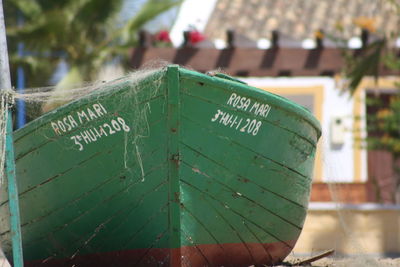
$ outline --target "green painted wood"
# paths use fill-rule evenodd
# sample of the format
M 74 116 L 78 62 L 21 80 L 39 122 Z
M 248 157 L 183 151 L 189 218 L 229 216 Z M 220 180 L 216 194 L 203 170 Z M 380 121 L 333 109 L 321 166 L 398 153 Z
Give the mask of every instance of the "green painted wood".
M 308 111 L 282 98 L 232 80 L 204 75 L 175 66 L 169 66 L 139 80 L 121 79 L 110 86 L 49 113 L 14 133 L 23 241 L 26 261 L 46 260 L 56 266 L 58 261 L 67 258 L 86 267 L 85 257 L 94 261 L 103 254 L 102 265 L 124 265 L 157 266 L 160 262 L 172 266 L 186 265 L 189 260 L 198 265 L 214 265 L 275 263 L 288 253 L 301 232 L 308 204 L 316 145 L 320 132 L 318 123 Z M 0 238 L 8 256 L 10 232 L 4 216 L 0 216 Z M 0 201 L 0 214 L 8 208 L 8 201 L 2 197 Z M 247 108 L 240 104 L 248 102 Z
M 264 122 L 263 118 L 256 118 L 263 123 L 262 127 L 269 127 L 264 125 L 267 124 L 273 124 L 277 127 L 270 127 L 268 131 L 260 131 L 260 135 L 264 136 L 260 139 L 254 139 L 252 135 L 242 133 L 236 130 L 237 125 L 234 127 L 214 127 L 214 125 L 207 123 L 206 127 L 211 128 L 219 134 L 223 136 L 230 135 L 233 140 L 240 137 L 239 143 L 250 145 L 253 150 L 260 149 L 264 149 L 265 145 L 259 142 L 267 143 L 272 142 L 277 147 L 273 150 L 265 151 L 264 156 L 271 158 L 289 168 L 294 169 L 299 172 L 305 174 L 309 173 L 313 166 L 306 160 L 313 161 L 313 157 L 309 157 L 315 149 L 315 141 L 308 136 L 312 135 L 316 136 L 315 129 L 306 127 L 307 133 L 304 129 L 299 129 L 302 121 L 287 114 L 287 111 L 282 111 L 282 108 L 276 109 L 272 108 L 270 113 L 272 120 L 269 115 Z M 198 99 L 190 98 L 186 98 L 183 102 L 193 110 L 201 110 L 203 112 L 191 113 L 190 119 L 205 122 L 201 117 L 212 117 L 218 109 L 228 112 L 235 112 L 235 108 L 227 106 L 225 103 L 215 104 L 216 99 L 220 99 L 226 94 L 227 100 L 234 91 L 226 85 L 225 94 L 219 90 L 221 88 L 208 86 L 206 91 L 202 88 L 192 88 L 191 83 L 185 86 L 185 82 L 183 82 L 184 87 L 193 89 L 188 93 L 197 94 Z M 277 126 L 275 121 L 279 121 L 279 124 L 284 124 L 281 122 L 283 117 L 288 117 L 288 120 L 284 127 Z M 284 151 L 288 149 L 296 149 L 289 154 L 283 153 L 279 153 L 279 150 Z M 241 118 L 246 120 L 246 112 L 241 112 Z M 207 97 L 212 99 L 210 100 L 201 101 Z M 213 109 L 217 104 L 218 108 L 213 110 Z M 253 145 L 255 140 L 258 145 Z M 243 94 L 244 98 L 249 95 Z M 242 124 L 241 130 L 245 124 Z M 199 118 L 195 117 L 202 116 Z
M 9 215 L 6 211 L 4 214 L 6 218 L 10 220 L 10 228 L 12 245 L 13 261 L 14 266 L 19 267 L 23 267 L 23 259 L 22 240 L 21 229 L 20 210 L 19 205 L 18 190 L 16 178 L 16 169 L 14 159 L 13 135 L 12 134 L 13 131 L 12 126 L 12 113 L 10 109 L 5 112 L 8 112 L 6 124 L 7 129 L 6 129 L 5 166 L 5 172 L 7 179 L 7 184 L 9 204 Z
M 166 129 L 169 134 L 168 141 L 168 149 L 169 187 L 169 218 L 170 248 L 180 248 L 181 244 L 180 229 L 181 229 L 180 220 L 180 190 L 179 186 L 180 170 L 180 158 L 181 156 L 179 144 L 180 132 L 180 96 L 179 98 L 180 91 L 179 70 L 178 66 L 170 66 L 167 71 L 168 79 L 167 99 L 168 109 L 168 116 L 167 120 L 168 128 Z M 181 258 L 180 255 L 172 255 L 170 259 L 170 266 L 176 266 L 180 265 Z

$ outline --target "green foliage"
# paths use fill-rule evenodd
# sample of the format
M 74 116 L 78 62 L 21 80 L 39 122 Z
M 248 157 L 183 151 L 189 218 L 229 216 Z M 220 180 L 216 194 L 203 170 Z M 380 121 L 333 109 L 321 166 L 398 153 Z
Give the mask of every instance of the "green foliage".
M 65 60 L 71 69 L 77 69 L 81 75 L 75 75 L 76 83 L 93 79 L 95 75 L 104 64 L 112 60 L 117 56 L 127 59 L 127 54 L 130 48 L 137 43 L 136 32 L 146 23 L 165 11 L 176 5 L 180 4 L 181 0 L 148 0 L 136 14 L 122 26 L 119 16 L 124 0 L 5 0 L 5 7 L 7 31 L 7 36 L 9 43 L 11 66 L 23 65 L 28 73 L 28 86 L 43 86 L 49 79 L 60 60 Z M 21 57 L 17 52 L 17 43 L 23 43 L 28 54 Z M 18 25 L 17 12 L 23 15 L 24 21 L 23 25 Z
M 386 46 L 386 39 L 380 39 L 369 44 L 362 52 L 362 55 L 354 56 L 350 56 L 345 57 L 347 61 L 345 70 L 346 74 L 350 81 L 348 86 L 353 94 L 362 80 L 366 75 L 370 75 L 375 77 L 377 80 L 379 76 L 379 68 L 382 62 L 382 55 L 384 50 Z
M 344 74 L 349 80 L 348 88 L 353 95 L 360 83 L 365 76 L 373 76 L 376 80 L 380 75 L 380 70 L 383 66 L 393 70 L 400 71 L 400 59 L 395 48 L 393 47 L 393 39 L 397 38 L 400 32 L 393 32 L 386 36 L 375 27 L 375 21 L 373 18 L 363 17 L 358 17 L 353 20 L 355 25 L 368 32 L 374 34 L 374 36 L 378 38 L 364 47 L 357 54 L 347 49 L 348 48 L 342 49 L 342 54 L 345 61 Z M 386 0 L 386 2 L 392 6 L 392 10 L 400 18 L 400 3 L 395 0 Z M 339 46 L 343 48 L 346 47 L 346 40 L 331 36 L 331 39 L 335 40 Z M 338 22 L 337 29 L 340 34 L 343 30 Z
M 398 165 L 400 157 L 400 84 L 398 81 L 395 85 L 397 89 L 393 94 L 388 94 L 378 93 L 367 98 L 367 115 L 366 119 L 367 129 L 367 136 L 364 141 L 369 149 L 385 150 L 392 154 L 393 158 L 393 167 L 396 190 L 394 198 L 398 203 L 400 200 L 400 169 Z M 387 36 L 379 33 L 375 27 L 373 18 L 360 18 L 354 22 L 363 29 L 372 32 L 379 38 L 366 46 L 356 53 L 347 49 L 343 51 L 345 62 L 344 74 L 348 81 L 348 89 L 353 94 L 358 88 L 360 83 L 365 76 L 374 76 L 376 81 L 381 75 L 380 70 L 387 68 L 400 75 L 400 58 L 397 49 L 393 47 L 394 41 L 393 39 L 398 37 L 399 32 L 390 34 Z M 400 4 L 395 0 L 385 0 L 393 6 L 393 10 L 400 18 Z
M 383 103 L 378 99 L 373 99 L 376 101 L 371 101 L 367 104 L 371 107 L 376 108 L 377 112 L 374 114 L 369 115 L 367 119 L 368 131 L 370 133 L 367 139 L 368 144 L 370 149 L 383 149 L 391 152 L 394 156 L 396 158 L 400 157 L 400 95 L 394 95 L 390 97 L 388 103 Z
M 369 149 L 383 149 L 391 152 L 395 159 L 400 158 L 400 82 L 395 83 L 397 90 L 391 95 L 387 101 L 381 101 L 383 96 L 378 94 L 374 99 L 368 99 L 367 105 L 375 112 L 367 114 L 367 124 L 368 136 L 366 139 Z M 388 46 L 386 39 L 381 39 L 370 44 L 366 49 L 364 53 L 354 58 L 347 65 L 347 78 L 349 78 L 349 89 L 353 92 L 356 90 L 363 77 L 367 75 L 373 75 L 376 79 L 380 76 L 379 69 L 382 66 L 400 73 L 400 58 L 392 48 Z
M 400 74 L 400 58 L 395 48 L 390 46 L 395 42 L 390 38 L 397 37 L 398 33 L 394 33 L 389 36 L 385 36 L 381 34 L 381 37 L 364 47 L 357 54 L 347 49 L 343 49 L 342 53 L 345 60 L 344 74 L 348 81 L 348 88 L 352 94 L 355 92 L 363 78 L 367 76 L 372 76 L 378 79 L 380 75 L 380 70 L 384 67 L 395 71 Z M 370 111 L 367 117 L 367 124 L 368 136 L 366 140 L 370 149 L 384 149 L 391 152 L 395 158 L 400 158 L 400 83 L 395 84 L 399 90 L 386 101 L 382 101 L 382 97 L 378 95 L 373 98 L 367 99 L 367 106 Z M 373 31 L 378 37 L 380 33 L 376 31 L 373 19 L 363 17 L 355 19 L 355 24 L 365 30 Z M 400 17 L 400 4 L 392 0 L 387 0 L 393 7 L 394 12 Z

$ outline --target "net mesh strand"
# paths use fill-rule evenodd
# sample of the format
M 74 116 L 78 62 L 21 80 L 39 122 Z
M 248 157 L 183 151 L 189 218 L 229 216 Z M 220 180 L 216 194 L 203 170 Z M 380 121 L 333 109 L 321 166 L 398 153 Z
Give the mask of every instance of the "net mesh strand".
M 2 191 L 4 194 L 7 190 L 5 170 L 6 148 L 6 133 L 9 110 L 17 99 L 25 101 L 26 107 L 26 115 L 31 119 L 37 118 L 57 107 L 82 98 L 98 91 L 103 92 L 117 90 L 128 85 L 129 90 L 124 90 L 122 94 L 117 95 L 116 102 L 125 103 L 125 106 L 120 106 L 119 109 L 127 108 L 127 104 L 134 115 L 129 126 L 131 130 L 128 136 L 126 132 L 121 140 L 121 144 L 124 148 L 124 165 L 127 170 L 131 172 L 137 172 L 130 169 L 128 162 L 136 161 L 139 168 L 137 178 L 137 182 L 143 182 L 145 178 L 140 147 L 140 141 L 148 136 L 149 130 L 149 125 L 147 119 L 150 108 L 149 104 L 140 104 L 136 94 L 142 90 L 138 84 L 142 80 L 151 75 L 164 69 L 167 63 L 163 62 L 157 62 L 148 65 L 121 78 L 107 82 L 103 80 L 84 84 L 80 86 L 71 86 L 68 88 L 46 87 L 25 89 L 22 94 L 9 89 L 0 91 L 0 175 Z M 146 91 L 146 96 L 150 98 L 156 96 L 161 86 L 163 74 L 158 78 L 152 79 L 150 91 Z M 1 246 L 4 251 L 10 251 L 11 247 L 9 232 L 4 238 Z M 0 227 L 2 232 L 7 232 L 7 227 L 9 230 L 9 225 L 6 221 L 4 226 Z M 82 125 L 80 130 L 84 131 L 88 126 Z M 72 257 L 79 253 L 80 248 L 72 254 Z M 90 239 L 84 242 L 84 244 L 90 243 Z M 143 90 L 149 90 L 149 88 L 143 88 Z M 96 228 L 93 234 L 96 235 Z M 99 97 L 104 94 L 100 93 Z M 108 222 L 101 222 L 105 224 Z
M 7 122 L 9 113 L 8 111 L 13 102 L 13 92 L 10 90 L 4 90 L 0 92 L 0 183 L 2 184 L 4 180 L 5 172 L 5 167 L 6 141 L 6 136 Z
M 100 90 L 113 90 L 115 84 L 126 82 L 130 83 L 134 91 L 137 83 L 152 74 L 164 68 L 167 64 L 166 62 L 153 62 L 138 70 L 130 73 L 122 78 L 106 82 L 103 80 L 93 82 L 89 82 L 78 85 L 72 85 L 62 88 L 55 86 L 31 88 L 24 89 L 22 93 L 8 89 L 0 91 L 0 182 L 3 183 L 5 175 L 5 156 L 6 134 L 6 125 L 8 117 L 8 111 L 13 105 L 15 101 L 22 100 L 26 103 L 26 108 L 25 112 L 28 119 L 32 120 L 56 108 L 72 101 L 77 100 L 94 92 Z M 144 110 L 136 110 L 140 113 L 138 117 L 146 118 L 147 108 Z
M 125 148 L 124 154 L 125 166 L 128 169 L 127 161 L 133 156 L 138 163 L 142 176 L 140 181 L 144 181 L 144 173 L 140 150 L 138 145 L 139 139 L 147 137 L 149 126 L 147 120 L 147 115 L 150 110 L 150 105 L 139 108 L 139 104 L 134 96 L 137 93 L 134 85 L 148 76 L 158 71 L 166 66 L 167 62 L 153 62 L 139 70 L 131 73 L 122 78 L 108 82 L 102 80 L 78 85 L 60 89 L 55 86 L 49 87 L 32 88 L 26 89 L 21 94 L 11 90 L 6 90 L 0 91 L 0 180 L 2 184 L 5 180 L 5 158 L 6 124 L 8 117 L 8 110 L 13 104 L 14 100 L 23 100 L 27 105 L 27 117 L 34 118 L 59 106 L 81 98 L 93 92 L 107 88 L 111 90 L 115 84 L 127 81 L 131 83 L 133 89 L 127 93 L 131 94 L 132 101 L 128 104 L 135 109 L 135 113 L 137 118 L 132 125 L 132 136 L 129 140 L 126 134 L 122 141 Z M 336 210 L 342 234 L 348 236 L 352 243 L 347 245 L 353 247 L 353 251 L 358 251 L 358 256 L 354 257 L 351 262 L 352 266 L 378 266 L 378 261 L 372 257 L 362 256 L 365 251 L 362 243 L 363 241 L 352 232 L 349 211 L 341 209 L 342 200 L 340 199 L 338 185 L 328 183 L 333 202 L 336 203 Z M 348 262 L 338 262 L 333 266 L 347 266 Z M 153 95 L 157 94 L 157 89 L 160 86 L 155 83 Z M 133 146 L 132 152 L 128 153 L 127 146 Z M 73 253 L 72 257 L 79 253 L 79 250 Z M 331 166 L 329 162 L 325 162 L 326 165 Z M 340 258 L 341 256 L 337 255 L 333 257 Z M 127 95 L 123 95 L 120 97 L 127 97 Z M 85 244 L 90 242 L 89 238 Z M 335 246 L 331 248 L 337 249 Z

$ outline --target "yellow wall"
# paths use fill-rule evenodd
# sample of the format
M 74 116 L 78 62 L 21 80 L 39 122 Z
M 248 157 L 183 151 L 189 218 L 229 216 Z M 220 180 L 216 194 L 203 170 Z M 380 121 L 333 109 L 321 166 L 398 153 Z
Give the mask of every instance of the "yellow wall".
M 339 211 L 332 209 L 325 210 L 321 209 L 311 209 L 308 213 L 304 227 L 300 238 L 295 247 L 294 252 L 300 254 L 313 254 L 330 249 L 335 249 L 336 253 L 343 254 L 400 254 L 400 209 L 392 209 L 360 210 L 350 209 Z

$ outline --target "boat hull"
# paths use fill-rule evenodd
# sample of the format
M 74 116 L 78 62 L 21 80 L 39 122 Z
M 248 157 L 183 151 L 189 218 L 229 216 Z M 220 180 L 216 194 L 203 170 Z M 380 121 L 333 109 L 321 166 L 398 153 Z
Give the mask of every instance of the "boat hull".
M 15 133 L 16 162 L 22 225 L 24 258 L 27 265 L 59 266 L 63 265 L 106 266 L 246 266 L 254 264 L 273 264 L 283 260 L 293 247 L 302 229 L 308 204 L 316 144 L 320 133 L 318 123 L 307 111 L 289 101 L 238 82 L 200 74 L 171 66 L 138 80 L 120 80 L 99 91 L 47 114 Z M 0 223 L 0 235 L 5 253 L 10 255 L 8 217 L 2 215 Z M 8 200 L 3 198 L 0 203 L 1 214 L 7 214 Z
M 190 246 L 174 249 L 160 248 L 140 249 L 100 253 L 84 255 L 80 255 L 72 259 L 54 259 L 44 262 L 41 260 L 26 263 L 26 266 L 34 267 L 37 266 L 70 266 L 74 265 L 91 267 L 112 266 L 171 266 L 173 262 L 177 266 L 182 266 L 186 267 L 195 266 L 243 266 L 260 265 L 281 260 L 282 254 L 288 254 L 292 249 L 286 245 L 278 242 L 269 244 L 251 243 L 221 244 L 210 244 L 206 245 Z M 294 246 L 295 241 L 287 242 L 289 246 Z

